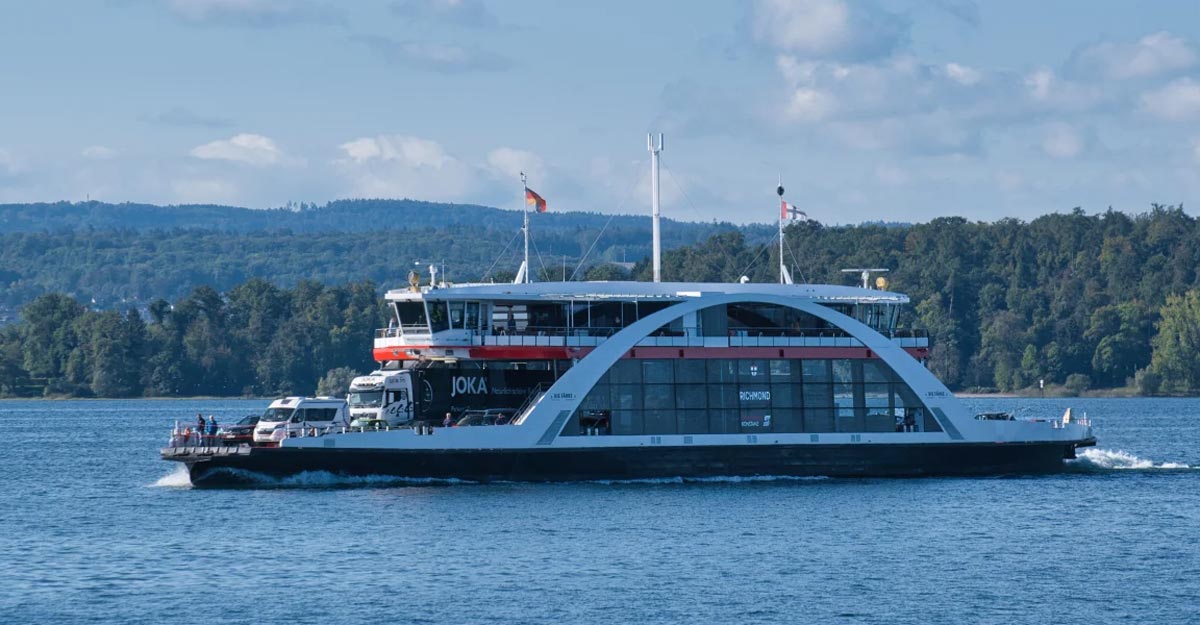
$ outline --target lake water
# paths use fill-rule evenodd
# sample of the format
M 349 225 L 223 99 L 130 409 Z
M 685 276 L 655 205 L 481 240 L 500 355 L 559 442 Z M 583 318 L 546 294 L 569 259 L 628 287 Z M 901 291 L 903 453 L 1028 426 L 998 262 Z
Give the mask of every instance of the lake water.
M 323 475 L 246 490 L 193 490 L 177 467 L 157 458 L 173 420 L 210 412 L 223 422 L 263 409 L 264 401 L 0 401 L 0 623 L 315 623 L 642 623 L 996 623 L 1200 623 L 1200 400 L 1166 399 L 967 400 L 977 410 L 1015 410 L 1021 416 L 1059 416 L 1068 405 L 1092 418 L 1100 443 L 1061 475 L 978 479 L 803 479 L 541 485 L 416 484 L 385 480 L 342 482 Z

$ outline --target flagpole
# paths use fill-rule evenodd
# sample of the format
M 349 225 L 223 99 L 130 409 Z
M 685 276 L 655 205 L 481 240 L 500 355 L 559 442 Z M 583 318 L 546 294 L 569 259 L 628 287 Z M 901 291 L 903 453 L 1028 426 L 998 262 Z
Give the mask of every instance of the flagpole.
M 523 283 L 530 283 L 529 246 L 529 228 L 528 191 L 526 175 L 521 171 L 520 175 L 523 186 L 522 200 L 524 220 L 523 230 L 524 236 L 524 278 Z
M 784 217 L 785 209 L 783 197 L 784 191 L 782 184 L 780 175 L 777 187 L 777 191 L 780 201 L 780 212 L 778 224 L 779 254 L 779 280 L 780 284 L 786 284 L 785 276 L 784 251 L 785 247 L 784 242 Z

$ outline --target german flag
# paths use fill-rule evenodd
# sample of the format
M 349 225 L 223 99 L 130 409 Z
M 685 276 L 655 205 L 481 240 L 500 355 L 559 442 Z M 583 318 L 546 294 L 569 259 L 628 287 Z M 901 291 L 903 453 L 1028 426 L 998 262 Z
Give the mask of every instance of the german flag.
M 535 207 L 537 212 L 542 213 L 546 212 L 547 208 L 547 203 L 545 199 L 532 190 L 527 188 L 525 191 L 525 197 L 527 206 L 531 206 Z

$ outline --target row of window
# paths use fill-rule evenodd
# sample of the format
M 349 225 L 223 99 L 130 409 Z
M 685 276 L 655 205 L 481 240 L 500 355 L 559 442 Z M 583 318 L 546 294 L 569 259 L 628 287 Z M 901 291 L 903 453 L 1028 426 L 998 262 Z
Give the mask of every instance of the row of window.
M 649 384 L 675 383 L 684 384 L 699 384 L 741 382 L 762 383 L 784 381 L 796 383 L 887 383 L 897 381 L 896 377 L 882 361 L 869 359 L 622 359 L 601 379 L 600 383 Z
M 611 434 L 624 435 L 771 433 L 855 433 L 940 431 L 938 424 L 924 408 L 913 408 L 900 415 L 881 413 L 859 414 L 852 409 L 777 409 L 753 411 L 741 410 L 584 410 L 577 411 L 563 429 L 563 435 Z
M 863 359 L 622 359 L 587 393 L 574 418 L 579 427 L 567 427 L 567 431 L 599 431 L 616 434 L 813 432 L 941 431 L 939 426 L 912 391 L 882 361 Z

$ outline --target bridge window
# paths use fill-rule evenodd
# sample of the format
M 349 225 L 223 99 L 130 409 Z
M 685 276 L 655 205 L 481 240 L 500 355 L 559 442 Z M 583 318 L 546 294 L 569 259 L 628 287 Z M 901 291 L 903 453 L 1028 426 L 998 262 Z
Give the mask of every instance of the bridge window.
M 414 328 L 418 327 L 424 329 L 428 325 L 425 306 L 424 302 L 418 301 L 403 301 L 394 303 L 398 320 L 403 328 Z

